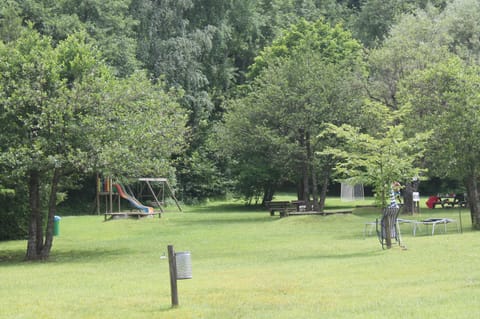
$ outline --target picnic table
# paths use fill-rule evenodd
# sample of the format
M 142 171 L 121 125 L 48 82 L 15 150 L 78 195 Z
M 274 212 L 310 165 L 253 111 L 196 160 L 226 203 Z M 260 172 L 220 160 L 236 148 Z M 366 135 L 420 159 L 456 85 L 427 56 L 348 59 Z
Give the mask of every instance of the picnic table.
M 446 194 L 444 195 L 440 195 L 440 197 L 443 203 L 443 207 L 449 207 L 453 208 L 456 206 L 465 208 L 466 206 L 466 200 L 464 195 L 462 194 Z
M 271 216 L 275 216 L 275 212 L 279 213 L 280 217 L 286 217 L 294 215 L 322 215 L 324 216 L 334 214 L 351 214 L 353 211 L 350 209 L 340 209 L 332 210 L 324 211 L 326 210 L 318 211 L 314 210 L 313 203 L 299 200 L 294 201 L 265 201 L 265 208 L 269 211 Z
M 439 205 L 443 208 L 454 208 L 455 206 L 460 207 L 466 207 L 466 203 L 465 196 L 462 194 L 437 194 L 439 195 L 434 195 L 429 197 L 426 203 L 427 207 L 432 209 Z
M 289 201 L 267 201 L 265 204 L 267 209 L 269 210 L 271 216 L 274 216 L 275 211 L 279 212 L 280 217 L 288 217 L 290 212 L 296 211 L 296 207 Z

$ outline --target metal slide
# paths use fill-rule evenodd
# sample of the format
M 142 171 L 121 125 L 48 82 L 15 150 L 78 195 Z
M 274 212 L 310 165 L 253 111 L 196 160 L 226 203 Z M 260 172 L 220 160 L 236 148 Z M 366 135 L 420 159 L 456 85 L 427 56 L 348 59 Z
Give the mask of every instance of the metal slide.
M 124 191 L 123 187 L 119 184 L 113 184 L 121 198 L 128 200 L 134 207 L 140 210 L 145 213 L 153 213 L 154 211 L 153 207 L 146 206 L 140 203 L 135 197 L 131 196 Z

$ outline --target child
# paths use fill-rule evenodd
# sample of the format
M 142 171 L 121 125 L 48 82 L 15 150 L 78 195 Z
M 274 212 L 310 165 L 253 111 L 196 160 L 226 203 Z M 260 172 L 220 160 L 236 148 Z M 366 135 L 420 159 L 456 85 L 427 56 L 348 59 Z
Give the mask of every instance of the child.
M 401 191 L 402 185 L 398 182 L 396 181 L 392 183 L 392 189 L 394 197 L 396 201 L 401 204 L 402 203 L 401 198 Z

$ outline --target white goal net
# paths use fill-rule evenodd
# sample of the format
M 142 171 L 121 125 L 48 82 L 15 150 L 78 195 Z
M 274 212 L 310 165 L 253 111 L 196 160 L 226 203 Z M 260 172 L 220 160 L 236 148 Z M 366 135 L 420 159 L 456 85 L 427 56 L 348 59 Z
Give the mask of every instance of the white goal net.
M 357 184 L 341 183 L 341 201 L 347 201 L 364 200 L 364 189 L 363 184 Z

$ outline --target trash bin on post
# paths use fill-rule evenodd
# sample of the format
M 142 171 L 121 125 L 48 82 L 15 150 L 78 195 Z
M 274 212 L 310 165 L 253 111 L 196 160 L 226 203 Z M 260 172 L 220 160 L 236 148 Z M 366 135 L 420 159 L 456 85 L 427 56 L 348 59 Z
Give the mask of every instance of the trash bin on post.
M 189 251 L 185 252 L 176 252 L 175 254 L 176 266 L 176 276 L 178 280 L 188 279 L 192 279 L 192 273 L 191 256 Z
M 61 218 L 60 216 L 54 216 L 54 221 L 53 234 L 54 236 L 58 236 L 59 234 L 59 225 Z
M 420 213 L 420 205 L 419 207 L 420 197 L 419 192 L 412 192 L 412 213 Z
M 178 297 L 177 280 L 186 279 L 192 279 L 192 272 L 191 257 L 190 252 L 175 252 L 173 245 L 168 245 L 168 255 L 169 265 L 170 279 L 171 291 L 172 307 L 178 306 Z

